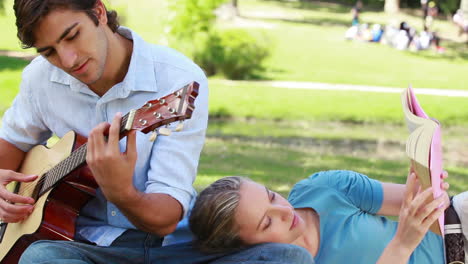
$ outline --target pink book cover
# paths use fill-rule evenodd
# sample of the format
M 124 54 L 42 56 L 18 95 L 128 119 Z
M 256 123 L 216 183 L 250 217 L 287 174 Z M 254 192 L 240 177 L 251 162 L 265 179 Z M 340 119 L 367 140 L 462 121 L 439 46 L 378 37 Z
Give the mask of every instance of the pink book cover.
M 431 144 L 430 151 L 429 162 L 429 166 L 431 177 L 431 182 L 433 193 L 434 199 L 439 196 L 442 192 L 441 188 L 440 188 L 442 180 L 441 177 L 443 170 L 442 154 L 441 135 L 440 124 L 434 132 Z M 410 98 L 410 103 L 409 101 L 410 110 L 417 116 L 433 120 L 439 124 L 439 122 L 428 116 L 424 111 L 419 104 L 411 87 L 409 88 Z M 444 233 L 444 215 L 441 215 L 438 220 L 440 229 L 442 236 Z

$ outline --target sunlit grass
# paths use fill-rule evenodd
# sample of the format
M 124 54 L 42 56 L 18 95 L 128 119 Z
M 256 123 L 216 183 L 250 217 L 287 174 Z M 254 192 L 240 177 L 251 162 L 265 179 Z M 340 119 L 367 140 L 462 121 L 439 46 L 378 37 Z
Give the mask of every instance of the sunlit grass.
M 262 84 L 248 83 L 227 83 L 220 81 L 212 80 L 210 94 L 210 113 L 215 114 L 238 117 L 251 117 L 267 119 L 326 121 L 330 120 L 361 123 L 366 122 L 402 123 L 403 118 L 400 98 L 400 94 L 347 91 L 330 91 L 274 88 Z M 453 125 L 468 124 L 468 112 L 465 107 L 468 102 L 468 98 L 418 95 L 421 104 L 428 114 L 436 118 L 446 125 Z

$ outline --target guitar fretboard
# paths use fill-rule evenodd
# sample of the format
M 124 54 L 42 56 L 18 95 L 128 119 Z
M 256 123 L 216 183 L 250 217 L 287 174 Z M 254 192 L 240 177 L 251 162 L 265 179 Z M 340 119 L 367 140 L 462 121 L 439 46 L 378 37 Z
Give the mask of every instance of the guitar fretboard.
M 87 144 L 84 144 L 75 150 L 66 158 L 53 167 L 42 176 L 32 196 L 36 199 L 41 196 L 57 185 L 63 178 L 82 165 L 86 162 Z M 120 135 L 125 131 L 125 126 L 128 120 L 129 114 L 125 114 L 122 118 L 120 126 Z

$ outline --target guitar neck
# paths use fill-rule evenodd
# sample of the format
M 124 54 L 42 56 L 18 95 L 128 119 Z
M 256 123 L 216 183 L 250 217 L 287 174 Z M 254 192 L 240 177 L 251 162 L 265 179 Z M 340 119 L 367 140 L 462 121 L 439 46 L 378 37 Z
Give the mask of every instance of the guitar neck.
M 87 144 L 85 143 L 72 152 L 69 156 L 57 164 L 44 174 L 42 175 L 41 184 L 37 185 L 35 190 L 32 197 L 36 199 L 46 193 L 51 189 L 55 187 L 61 180 L 68 175 L 73 171 L 86 163 Z M 129 121 L 133 123 L 133 118 L 135 111 L 132 110 L 131 112 L 122 117 L 120 128 L 120 138 L 125 137 L 128 132 L 128 125 Z

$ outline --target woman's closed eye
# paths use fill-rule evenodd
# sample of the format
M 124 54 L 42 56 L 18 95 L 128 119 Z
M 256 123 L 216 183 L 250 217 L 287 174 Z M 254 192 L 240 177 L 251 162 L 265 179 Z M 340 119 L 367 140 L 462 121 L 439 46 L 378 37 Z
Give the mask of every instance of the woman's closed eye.
M 271 225 L 272 220 L 271 217 L 267 216 L 266 219 L 266 223 L 263 229 L 264 230 L 268 229 Z M 273 192 L 269 190 L 268 191 L 269 199 L 271 203 L 273 203 L 276 197 L 276 194 Z
M 268 229 L 271 225 L 272 220 L 271 217 L 267 217 L 266 220 L 267 218 L 267 222 L 263 229 L 264 231 Z

